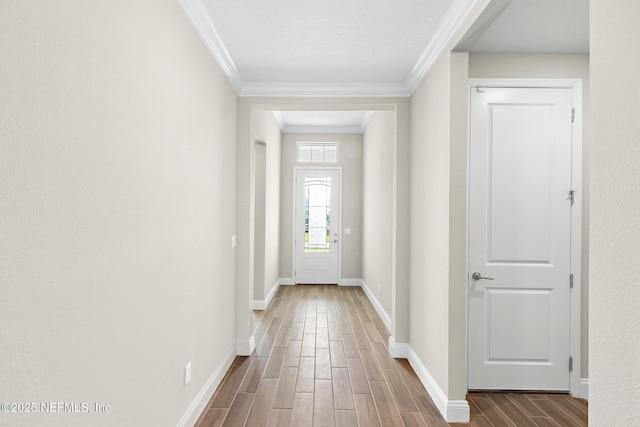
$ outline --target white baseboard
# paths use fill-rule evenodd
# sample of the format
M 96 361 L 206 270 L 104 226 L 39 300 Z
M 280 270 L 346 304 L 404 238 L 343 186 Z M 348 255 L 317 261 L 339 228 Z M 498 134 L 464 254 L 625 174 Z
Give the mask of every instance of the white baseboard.
M 295 285 L 293 278 L 280 278 L 279 281 L 279 285 Z
M 395 358 L 401 358 L 408 359 L 409 351 L 409 343 L 396 343 L 394 338 L 390 335 L 388 342 L 388 346 L 390 354 Z
M 417 355 L 413 349 L 409 346 L 408 351 L 408 359 L 410 364 L 413 368 L 432 399 L 447 422 L 456 422 L 467 423 L 470 419 L 470 408 L 466 400 L 449 400 L 421 360 Z
M 233 346 L 230 351 L 226 359 L 213 373 L 204 385 L 177 425 L 179 427 L 189 427 L 194 426 L 199 417 L 204 410 L 207 404 L 222 381 L 226 373 L 231 366 L 236 357 L 235 346 Z
M 256 348 L 255 342 L 255 338 L 252 334 L 249 340 L 243 341 L 236 341 L 236 351 L 237 355 L 242 356 L 250 356 Z
M 588 396 L 589 382 L 588 378 L 581 378 L 580 381 L 580 387 L 577 395 L 574 395 L 574 397 L 582 398 L 588 400 Z
M 362 287 L 363 282 L 362 279 L 357 279 L 341 278 L 339 284 L 341 286 L 358 286 Z
M 391 331 L 391 321 L 390 316 L 386 312 L 376 297 L 363 280 L 361 280 L 362 285 L 361 286 L 370 301 L 376 310 L 376 311 L 386 326 L 388 331 Z
M 278 280 L 275 284 L 270 292 L 265 299 L 266 300 L 253 300 L 253 310 L 266 310 L 278 290 L 280 285 L 280 281 Z

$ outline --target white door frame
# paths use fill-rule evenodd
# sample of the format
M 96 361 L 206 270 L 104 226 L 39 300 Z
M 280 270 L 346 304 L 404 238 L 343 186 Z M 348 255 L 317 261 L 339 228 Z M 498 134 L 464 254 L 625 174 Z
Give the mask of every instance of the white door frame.
M 338 217 L 339 221 L 338 238 L 338 273 L 337 284 L 340 285 L 341 281 L 342 242 L 342 233 L 341 231 L 343 215 L 342 202 L 342 166 L 293 166 L 293 173 L 292 216 L 292 251 L 291 276 L 294 284 L 296 284 L 296 277 L 294 273 L 296 268 L 296 217 L 297 195 L 297 187 L 296 183 L 297 173 L 299 170 L 314 171 L 336 171 L 339 177 L 338 202 L 340 207 Z
M 570 356 L 573 362 L 570 374 L 570 392 L 572 396 L 587 398 L 586 393 L 581 384 L 581 288 L 582 232 L 582 100 L 582 79 L 501 79 L 483 78 L 481 79 L 469 79 L 468 90 L 468 130 L 471 122 L 471 91 L 478 87 L 515 88 L 564 88 L 572 90 L 572 103 L 574 110 L 574 118 L 572 130 L 572 157 L 571 172 L 572 188 L 574 192 L 574 207 L 571 211 L 571 268 L 570 272 L 573 276 L 573 285 L 570 298 Z M 469 187 L 467 182 L 467 267 L 469 263 L 468 244 L 470 210 Z M 470 159 L 470 136 L 468 132 L 467 161 L 467 177 L 469 177 Z M 467 309 L 467 332 L 469 319 Z M 467 302 L 469 297 L 467 288 Z

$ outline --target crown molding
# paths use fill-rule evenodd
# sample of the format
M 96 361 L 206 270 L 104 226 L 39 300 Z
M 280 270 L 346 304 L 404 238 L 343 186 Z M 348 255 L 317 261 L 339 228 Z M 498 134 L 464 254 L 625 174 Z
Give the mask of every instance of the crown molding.
M 244 97 L 359 97 L 406 97 L 410 95 L 409 89 L 404 82 L 359 83 L 357 82 L 349 83 L 272 83 L 245 82 L 238 94 Z
M 405 85 L 408 89 L 409 95 L 414 91 L 438 59 L 453 42 L 455 37 L 481 0 L 455 0 L 453 4 L 448 9 L 430 41 L 427 45 L 421 56 L 405 80 Z
M 213 22 L 209 19 L 209 15 L 200 0 L 177 0 L 199 35 L 214 58 L 237 92 L 240 93 L 244 83 L 240 74 L 233 62 L 218 33 L 214 26 Z
M 346 125 L 342 126 L 309 125 L 309 126 L 302 125 L 296 126 L 286 126 L 281 128 L 282 133 L 312 133 L 316 134 L 321 133 L 326 133 L 355 134 L 359 134 L 364 133 L 359 125 L 355 126 L 350 126 Z

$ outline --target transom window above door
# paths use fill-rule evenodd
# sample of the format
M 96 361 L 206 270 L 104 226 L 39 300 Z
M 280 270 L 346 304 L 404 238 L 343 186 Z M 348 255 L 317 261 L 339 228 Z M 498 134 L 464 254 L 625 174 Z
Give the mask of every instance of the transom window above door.
M 298 163 L 337 163 L 339 157 L 338 142 L 297 142 L 297 159 Z

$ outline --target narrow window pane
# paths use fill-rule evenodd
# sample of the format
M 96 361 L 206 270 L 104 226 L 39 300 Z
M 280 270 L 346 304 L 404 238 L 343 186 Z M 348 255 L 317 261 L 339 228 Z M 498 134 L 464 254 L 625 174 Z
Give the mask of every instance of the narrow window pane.
M 323 161 L 323 146 L 312 146 L 312 157 L 311 161 L 313 162 L 322 163 Z
M 311 158 L 312 154 L 311 146 L 300 145 L 298 148 L 298 161 L 301 162 L 311 162 Z
M 333 163 L 337 162 L 337 147 L 335 146 L 325 146 L 324 149 L 324 162 L 327 163 Z

